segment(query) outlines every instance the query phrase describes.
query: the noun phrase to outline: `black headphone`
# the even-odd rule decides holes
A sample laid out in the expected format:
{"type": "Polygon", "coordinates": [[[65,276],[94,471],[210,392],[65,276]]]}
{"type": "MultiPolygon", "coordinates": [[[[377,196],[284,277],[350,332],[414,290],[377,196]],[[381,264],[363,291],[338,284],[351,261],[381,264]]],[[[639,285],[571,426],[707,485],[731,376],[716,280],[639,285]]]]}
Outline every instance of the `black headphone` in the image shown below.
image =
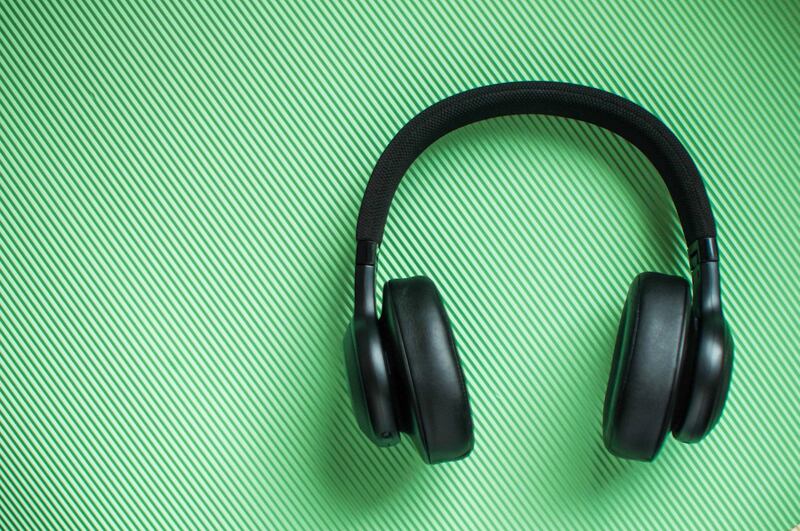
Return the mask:
{"type": "Polygon", "coordinates": [[[344,347],[353,408],[361,430],[379,447],[398,444],[400,431],[409,434],[426,463],[436,463],[464,458],[473,449],[474,439],[468,395],[451,328],[438,290],[430,279],[423,277],[387,281],[383,291],[383,310],[379,319],[375,301],[376,259],[391,201],[404,173],[423,150],[448,132],[481,120],[506,115],[529,114],[554,115],[592,123],[616,133],[639,148],[659,171],[676,206],[688,247],[693,292],[684,278],[649,272],[637,275],[630,287],[622,313],[604,405],[603,438],[607,449],[619,457],[652,461],[669,431],[682,442],[697,442],[712,430],[722,413],[732,372],[733,344],[723,316],[715,225],[709,201],[697,168],[675,135],[654,115],[626,99],[594,88],[556,82],[514,82],[469,90],[446,99],[421,112],[399,131],[377,161],[363,197],[357,224],[354,316],[345,334],[344,347]]]}

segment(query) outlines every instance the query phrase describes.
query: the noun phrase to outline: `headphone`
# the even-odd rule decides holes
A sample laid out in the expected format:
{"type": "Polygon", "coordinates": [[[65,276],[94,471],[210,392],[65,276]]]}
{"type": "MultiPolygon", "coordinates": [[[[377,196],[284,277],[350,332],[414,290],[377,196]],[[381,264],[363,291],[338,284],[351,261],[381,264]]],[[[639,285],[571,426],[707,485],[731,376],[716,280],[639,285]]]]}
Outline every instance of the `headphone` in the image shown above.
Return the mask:
{"type": "Polygon", "coordinates": [[[675,135],[654,115],[626,99],[598,89],[558,82],[512,82],[473,89],[444,99],[418,114],[398,132],[379,158],[364,193],[357,224],[354,315],[344,335],[345,360],[353,408],[360,429],[379,447],[398,444],[401,431],[411,438],[424,461],[431,464],[466,458],[475,444],[466,384],[445,307],[434,283],[426,277],[390,280],[383,287],[383,309],[379,318],[375,302],[377,256],[392,199],[406,170],[427,147],[449,132],[477,121],[507,115],[532,114],[553,115],[591,123],[616,133],[640,149],[661,174],[676,207],[688,247],[692,286],[682,277],[649,272],[638,274],[628,291],[619,326],[603,411],[603,441],[610,453],[623,458],[650,461],[656,456],[669,431],[681,442],[697,442],[707,435],[720,419],[729,386],[733,361],[733,342],[723,316],[715,224],[709,200],[697,168],[675,135]]]}

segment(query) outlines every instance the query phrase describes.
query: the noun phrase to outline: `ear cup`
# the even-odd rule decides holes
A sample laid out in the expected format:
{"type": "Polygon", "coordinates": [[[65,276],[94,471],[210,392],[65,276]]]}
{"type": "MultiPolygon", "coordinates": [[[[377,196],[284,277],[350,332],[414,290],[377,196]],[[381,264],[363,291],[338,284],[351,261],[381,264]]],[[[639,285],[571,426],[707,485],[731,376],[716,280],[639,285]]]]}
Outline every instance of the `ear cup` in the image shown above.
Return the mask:
{"type": "Polygon", "coordinates": [[[473,446],[473,427],[464,376],[456,350],[449,321],[437,289],[430,279],[423,277],[388,281],[384,287],[383,295],[382,332],[390,359],[390,366],[398,388],[398,418],[402,430],[410,435],[424,460],[430,464],[458,459],[467,456],[473,446]]]}
{"type": "Polygon", "coordinates": [[[344,339],[345,361],[352,405],[358,425],[364,434],[378,446],[389,446],[399,443],[399,436],[395,414],[393,384],[389,367],[384,351],[378,321],[374,318],[354,319],[347,328],[344,339]]]}
{"type": "Polygon", "coordinates": [[[631,285],[623,311],[617,338],[604,406],[603,431],[605,445],[613,454],[624,458],[648,461],[653,459],[662,445],[671,423],[687,342],[691,301],[688,281],[679,277],[653,273],[639,274],[631,285]]]}
{"type": "Polygon", "coordinates": [[[681,442],[698,442],[709,433],[720,419],[729,388],[733,366],[733,339],[720,310],[702,316],[694,322],[693,339],[690,349],[691,353],[682,372],[680,390],[672,423],[672,434],[681,442]]]}

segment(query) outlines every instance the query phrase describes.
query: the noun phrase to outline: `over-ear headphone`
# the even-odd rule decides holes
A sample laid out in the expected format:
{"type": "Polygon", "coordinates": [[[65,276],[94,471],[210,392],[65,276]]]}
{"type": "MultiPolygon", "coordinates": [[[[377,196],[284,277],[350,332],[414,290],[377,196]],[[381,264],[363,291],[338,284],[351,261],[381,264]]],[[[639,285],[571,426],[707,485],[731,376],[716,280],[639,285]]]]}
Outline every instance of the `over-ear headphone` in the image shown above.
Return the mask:
{"type": "Polygon", "coordinates": [[[505,115],[544,114],[580,120],[606,128],[637,146],[660,172],[676,207],[688,247],[693,289],[684,278],[649,272],[638,275],[629,288],[619,327],[603,412],[603,439],[608,450],[620,457],[649,461],[655,457],[670,430],[682,442],[697,442],[710,432],[721,416],[732,372],[733,344],[723,316],[715,225],[708,197],[696,166],[674,134],[652,114],[626,99],[597,89],[555,82],[516,82],[473,89],[447,98],[423,111],[400,130],[379,158],[364,193],[357,224],[354,316],[347,329],[343,343],[352,402],[359,427],[379,447],[398,443],[400,431],[409,435],[427,464],[461,459],[471,452],[474,442],[470,408],[465,381],[445,307],[432,280],[422,277],[387,281],[383,291],[383,310],[379,318],[375,300],[376,260],[392,198],[404,173],[423,150],[448,132],[477,121],[505,115]]]}

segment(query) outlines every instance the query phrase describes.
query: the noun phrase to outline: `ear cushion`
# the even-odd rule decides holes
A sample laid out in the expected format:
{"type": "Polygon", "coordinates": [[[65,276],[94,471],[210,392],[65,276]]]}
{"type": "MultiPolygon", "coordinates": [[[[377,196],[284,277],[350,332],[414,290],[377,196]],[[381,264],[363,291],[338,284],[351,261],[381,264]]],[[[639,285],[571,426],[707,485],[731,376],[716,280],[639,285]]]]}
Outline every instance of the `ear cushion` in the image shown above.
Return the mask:
{"type": "Polygon", "coordinates": [[[381,321],[390,357],[390,367],[398,387],[399,403],[405,406],[398,414],[402,429],[409,434],[426,462],[435,463],[459,459],[469,454],[474,442],[470,408],[463,374],[456,350],[449,321],[437,289],[430,279],[423,277],[388,281],[384,287],[381,321]]]}
{"type": "Polygon", "coordinates": [[[655,273],[642,273],[636,277],[630,288],[622,315],[606,394],[603,423],[604,441],[608,450],[619,457],[648,461],[654,458],[666,437],[675,405],[679,379],[685,353],[691,303],[689,283],[683,278],[655,273]]]}

